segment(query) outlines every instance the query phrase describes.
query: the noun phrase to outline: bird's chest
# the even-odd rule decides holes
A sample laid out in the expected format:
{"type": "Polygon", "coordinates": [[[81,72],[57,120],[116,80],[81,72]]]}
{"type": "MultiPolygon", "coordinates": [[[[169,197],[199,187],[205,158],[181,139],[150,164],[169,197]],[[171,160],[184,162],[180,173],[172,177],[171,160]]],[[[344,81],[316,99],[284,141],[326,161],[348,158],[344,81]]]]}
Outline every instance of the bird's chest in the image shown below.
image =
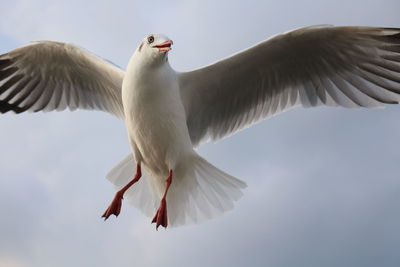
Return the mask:
{"type": "Polygon", "coordinates": [[[129,136],[137,147],[144,161],[153,162],[160,162],[171,156],[176,157],[179,153],[178,148],[186,146],[189,138],[186,122],[184,109],[180,99],[177,83],[172,79],[159,74],[157,75],[142,76],[135,80],[131,81],[123,87],[123,97],[125,113],[127,121],[128,131],[129,136]]]}
{"type": "Polygon", "coordinates": [[[178,86],[170,76],[157,73],[152,74],[154,75],[142,75],[131,82],[125,90],[124,105],[126,115],[132,119],[135,123],[137,130],[144,129],[141,131],[151,132],[160,131],[165,131],[169,129],[168,125],[170,120],[175,121],[179,120],[182,113],[181,106],[182,106],[179,100],[178,86]]]}
{"type": "Polygon", "coordinates": [[[135,94],[135,96],[132,100],[132,105],[128,111],[130,119],[133,123],[132,127],[133,133],[137,142],[142,141],[157,145],[159,147],[167,141],[166,139],[171,138],[175,130],[175,124],[179,118],[178,112],[171,102],[173,99],[169,94],[163,93],[149,92],[135,94]]]}

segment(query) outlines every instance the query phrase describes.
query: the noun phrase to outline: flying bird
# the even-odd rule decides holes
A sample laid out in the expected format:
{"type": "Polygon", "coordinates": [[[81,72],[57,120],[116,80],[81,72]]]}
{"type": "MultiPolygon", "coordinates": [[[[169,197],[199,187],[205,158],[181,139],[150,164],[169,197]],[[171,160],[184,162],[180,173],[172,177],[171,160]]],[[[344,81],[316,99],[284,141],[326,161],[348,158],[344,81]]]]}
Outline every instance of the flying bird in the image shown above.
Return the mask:
{"type": "Polygon", "coordinates": [[[169,65],[168,54],[173,44],[172,40],[161,34],[151,34],[142,40],[133,54],[125,71],[85,50],[72,44],[48,41],[35,42],[0,55],[0,113],[12,111],[16,113],[60,110],[91,109],[109,112],[125,122],[132,153],[107,174],[107,178],[119,188],[103,215],[104,219],[119,215],[124,197],[151,218],[156,228],[194,223],[215,217],[232,208],[235,201],[239,199],[246,184],[242,181],[218,169],[196,153],[195,148],[205,141],[220,139],[261,120],[297,106],[312,107],[323,105],[351,108],[362,107],[378,107],[384,104],[398,104],[400,99],[400,28],[313,26],[294,30],[275,36],[227,58],[199,69],[187,72],[177,72],[169,65]]]}

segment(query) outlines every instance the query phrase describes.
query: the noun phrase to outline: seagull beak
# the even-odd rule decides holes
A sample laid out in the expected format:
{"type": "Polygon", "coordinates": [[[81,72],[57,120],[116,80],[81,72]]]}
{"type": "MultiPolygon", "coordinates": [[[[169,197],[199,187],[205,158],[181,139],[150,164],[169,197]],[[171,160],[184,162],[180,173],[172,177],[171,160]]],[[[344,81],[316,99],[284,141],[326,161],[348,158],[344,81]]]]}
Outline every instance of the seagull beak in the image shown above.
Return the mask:
{"type": "Polygon", "coordinates": [[[168,40],[158,45],[153,46],[153,47],[158,48],[160,52],[167,52],[171,50],[172,49],[171,47],[173,43],[173,41],[172,40],[168,40]]]}

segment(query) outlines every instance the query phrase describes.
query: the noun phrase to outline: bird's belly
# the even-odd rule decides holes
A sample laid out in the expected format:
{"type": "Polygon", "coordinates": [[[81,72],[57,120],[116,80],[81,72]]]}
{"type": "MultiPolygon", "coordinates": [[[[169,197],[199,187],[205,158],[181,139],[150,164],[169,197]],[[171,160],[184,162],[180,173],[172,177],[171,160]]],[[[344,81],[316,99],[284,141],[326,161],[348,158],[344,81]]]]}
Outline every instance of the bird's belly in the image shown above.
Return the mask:
{"type": "Polygon", "coordinates": [[[192,147],[185,119],[183,110],[176,109],[176,106],[169,106],[162,103],[158,103],[154,101],[151,103],[147,102],[146,105],[136,106],[129,111],[128,119],[131,122],[128,128],[128,133],[131,140],[134,143],[143,163],[154,172],[166,174],[170,168],[174,168],[179,161],[187,152],[192,150],[192,147]]]}

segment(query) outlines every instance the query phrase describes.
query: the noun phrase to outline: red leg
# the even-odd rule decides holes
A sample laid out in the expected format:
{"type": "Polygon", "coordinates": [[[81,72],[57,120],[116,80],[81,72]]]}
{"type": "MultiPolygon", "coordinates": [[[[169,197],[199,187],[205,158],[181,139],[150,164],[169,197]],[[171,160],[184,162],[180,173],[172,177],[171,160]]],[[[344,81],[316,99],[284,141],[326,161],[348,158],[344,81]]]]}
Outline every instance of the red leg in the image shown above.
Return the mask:
{"type": "Polygon", "coordinates": [[[160,225],[166,228],[168,224],[167,211],[167,207],[166,198],[170,185],[172,181],[172,170],[170,170],[169,173],[169,175],[166,180],[166,187],[165,192],[162,199],[161,200],[160,206],[157,212],[152,221],[152,223],[156,223],[156,227],[157,231],[160,225]]]}
{"type": "Polygon", "coordinates": [[[117,192],[112,202],[102,216],[103,218],[104,216],[104,220],[107,220],[109,216],[113,214],[116,216],[120,215],[119,214],[121,209],[123,196],[126,191],[135,183],[139,180],[142,174],[141,172],[141,168],[140,164],[137,164],[136,174],[133,180],[130,181],[130,182],[117,192]]]}

